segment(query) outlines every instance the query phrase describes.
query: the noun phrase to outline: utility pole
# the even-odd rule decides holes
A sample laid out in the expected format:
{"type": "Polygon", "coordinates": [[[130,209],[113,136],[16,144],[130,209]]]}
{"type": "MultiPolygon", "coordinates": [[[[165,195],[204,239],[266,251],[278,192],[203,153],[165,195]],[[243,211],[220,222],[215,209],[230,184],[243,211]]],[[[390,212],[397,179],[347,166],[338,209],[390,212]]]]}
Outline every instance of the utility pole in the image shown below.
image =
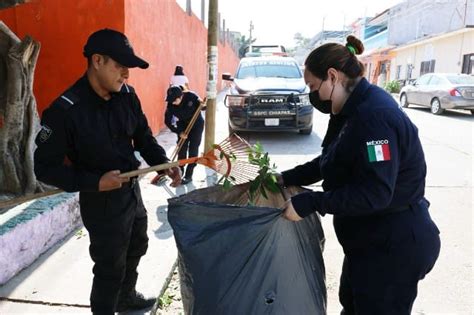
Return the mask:
{"type": "Polygon", "coordinates": [[[320,45],[322,45],[323,44],[325,39],[325,35],[324,31],[325,23],[326,16],[324,16],[322,22],[322,28],[320,41],[320,45]]]}
{"type": "Polygon", "coordinates": [[[251,21],[250,20],[249,33],[249,44],[253,43],[252,42],[252,32],[254,28],[253,22],[251,21]]]}
{"type": "Polygon", "coordinates": [[[464,9],[463,27],[466,27],[467,24],[466,23],[467,10],[468,6],[468,0],[465,0],[464,9]]]}
{"type": "Polygon", "coordinates": [[[215,142],[216,103],[217,90],[218,60],[218,0],[209,0],[208,25],[208,52],[207,56],[208,64],[208,80],[206,89],[207,95],[207,103],[205,127],[205,136],[204,151],[207,152],[212,149],[212,146],[215,142]]]}

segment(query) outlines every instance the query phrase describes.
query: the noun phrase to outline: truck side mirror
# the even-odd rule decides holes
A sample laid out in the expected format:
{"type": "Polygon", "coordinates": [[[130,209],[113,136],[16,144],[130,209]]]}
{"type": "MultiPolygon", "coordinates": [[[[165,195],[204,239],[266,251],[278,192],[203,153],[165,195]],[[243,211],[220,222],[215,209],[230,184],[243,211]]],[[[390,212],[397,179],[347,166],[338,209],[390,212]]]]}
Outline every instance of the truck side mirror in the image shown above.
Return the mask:
{"type": "Polygon", "coordinates": [[[228,81],[234,81],[234,79],[231,75],[230,73],[223,73],[222,75],[222,79],[228,81]]]}

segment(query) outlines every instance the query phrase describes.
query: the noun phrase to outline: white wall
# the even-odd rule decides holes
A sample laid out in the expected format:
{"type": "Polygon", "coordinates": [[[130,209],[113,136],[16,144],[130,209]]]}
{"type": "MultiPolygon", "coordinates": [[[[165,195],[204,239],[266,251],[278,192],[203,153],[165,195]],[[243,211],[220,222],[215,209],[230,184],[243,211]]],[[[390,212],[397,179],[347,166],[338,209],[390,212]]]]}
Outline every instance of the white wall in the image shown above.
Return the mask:
{"type": "Polygon", "coordinates": [[[392,60],[391,67],[391,79],[396,79],[396,69],[398,65],[402,65],[400,79],[405,79],[407,65],[411,62],[414,66],[412,74],[412,78],[419,78],[421,62],[428,61],[432,59],[436,60],[435,68],[435,72],[455,72],[460,73],[462,70],[463,55],[471,53],[474,53],[474,29],[470,29],[466,32],[439,39],[433,39],[427,42],[426,41],[420,44],[403,49],[395,50],[396,57],[392,60]]]}

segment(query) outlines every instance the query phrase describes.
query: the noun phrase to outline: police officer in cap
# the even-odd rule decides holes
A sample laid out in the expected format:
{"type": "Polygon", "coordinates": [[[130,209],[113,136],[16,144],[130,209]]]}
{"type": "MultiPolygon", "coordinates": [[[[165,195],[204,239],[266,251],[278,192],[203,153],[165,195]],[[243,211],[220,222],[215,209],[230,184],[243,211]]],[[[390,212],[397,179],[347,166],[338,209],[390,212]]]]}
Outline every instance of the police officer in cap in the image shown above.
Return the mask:
{"type": "Polygon", "coordinates": [[[283,216],[289,220],[298,221],[316,211],[323,215],[332,213],[335,231],[345,255],[340,282],[339,298],[343,308],[342,314],[386,314],[409,315],[416,297],[418,283],[433,267],[438,257],[440,249],[439,231],[429,214],[429,203],[424,197],[426,165],[423,151],[416,127],[388,93],[376,86],[372,85],[363,77],[364,67],[355,55],[363,53],[364,48],[361,42],[353,36],[348,36],[346,45],[328,43],[313,50],[306,59],[304,78],[311,90],[310,101],[320,111],[331,114],[330,120],[321,155],[312,161],[283,172],[279,177],[280,185],[308,185],[322,180],[323,192],[304,192],[293,197],[287,201],[283,216]]]}
{"type": "MultiPolygon", "coordinates": [[[[130,43],[124,34],[110,29],[102,29],[90,35],[84,48],[84,55],[88,60],[87,72],[51,104],[42,115],[42,128],[36,139],[37,148],[35,152],[35,172],[38,179],[48,184],[56,186],[68,192],[79,192],[81,217],[90,237],[90,255],[94,263],[93,272],[94,276],[90,298],[92,313],[97,314],[112,314],[132,309],[151,308],[156,298],[146,298],[135,290],[137,279],[137,267],[148,246],[147,227],[147,213],[144,207],[137,178],[121,178],[120,173],[136,170],[140,164],[133,151],[138,151],[149,166],[169,162],[164,150],[153,136],[134,89],[125,82],[129,76],[129,68],[148,68],[148,63],[136,56],[130,43]]],[[[181,171],[176,167],[165,171],[172,179],[172,186],[180,185],[181,171]]]]}
{"type": "MultiPolygon", "coordinates": [[[[200,99],[198,95],[191,91],[183,91],[182,87],[178,86],[171,86],[167,91],[167,95],[166,99],[167,103],[167,108],[165,114],[165,123],[171,131],[178,135],[178,143],[180,138],[186,139],[183,144],[178,153],[178,159],[184,159],[198,156],[198,152],[202,137],[204,126],[204,120],[200,112],[206,108],[200,105],[206,102],[200,99]],[[195,114],[198,115],[192,127],[187,135],[184,132],[187,128],[195,114]],[[176,126],[174,125],[172,120],[173,116],[177,118],[176,126]]],[[[182,184],[187,184],[192,181],[193,171],[197,163],[187,164],[185,172],[183,167],[184,176],[182,180],[182,184]]]]}

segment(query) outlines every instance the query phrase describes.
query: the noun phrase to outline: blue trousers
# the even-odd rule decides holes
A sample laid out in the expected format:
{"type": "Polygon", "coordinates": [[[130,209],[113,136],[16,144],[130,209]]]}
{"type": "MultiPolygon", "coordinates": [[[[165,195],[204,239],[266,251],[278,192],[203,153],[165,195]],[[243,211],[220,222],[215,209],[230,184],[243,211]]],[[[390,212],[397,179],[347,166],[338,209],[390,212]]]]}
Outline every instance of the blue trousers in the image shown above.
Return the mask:
{"type": "Polygon", "coordinates": [[[427,209],[411,209],[402,213],[394,214],[388,235],[386,242],[364,248],[344,248],[345,254],[340,283],[339,298],[343,308],[342,314],[346,315],[359,314],[367,315],[372,314],[382,315],[386,314],[407,315],[411,314],[412,307],[417,294],[417,284],[433,267],[438,257],[440,249],[440,243],[439,232],[429,216],[427,209]]]}

